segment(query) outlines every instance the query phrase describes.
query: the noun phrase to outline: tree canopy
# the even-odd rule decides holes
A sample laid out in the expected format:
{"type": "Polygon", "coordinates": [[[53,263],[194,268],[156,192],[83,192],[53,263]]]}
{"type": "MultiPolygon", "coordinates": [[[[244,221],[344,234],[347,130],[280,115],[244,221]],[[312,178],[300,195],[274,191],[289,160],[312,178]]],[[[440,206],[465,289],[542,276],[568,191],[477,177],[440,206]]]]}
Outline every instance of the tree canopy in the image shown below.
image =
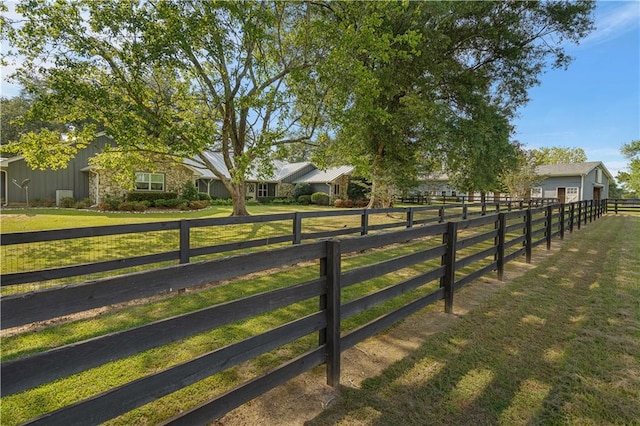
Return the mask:
{"type": "Polygon", "coordinates": [[[621,148],[621,153],[629,160],[628,171],[622,171],[618,173],[617,178],[627,191],[632,193],[637,197],[640,192],[640,140],[634,140],[626,144],[623,144],[621,148]]]}
{"type": "Polygon", "coordinates": [[[151,158],[147,153],[195,159],[219,178],[232,194],[235,215],[246,215],[244,178],[252,168],[268,173],[273,155],[297,155],[286,147],[299,142],[319,144],[333,157],[356,166],[357,171],[372,182],[371,207],[389,204],[391,187],[410,187],[423,172],[444,168],[469,189],[489,189],[501,169],[512,163],[511,120],[548,62],[559,68],[568,64],[564,42],[578,42],[592,28],[592,1],[500,2],[362,2],[340,1],[296,2],[243,2],[198,0],[97,2],[92,0],[46,2],[24,0],[15,7],[21,18],[3,32],[14,54],[24,58],[14,77],[34,101],[29,114],[40,120],[63,124],[78,122],[63,141],[55,132],[30,132],[13,147],[22,152],[36,151],[45,154],[26,156],[31,165],[54,166],[84,147],[99,125],[117,141],[118,156],[98,158],[105,164],[117,157],[119,169],[133,176],[134,163],[151,158]],[[207,158],[207,151],[221,153],[230,178],[207,158]],[[324,138],[315,139],[321,127],[324,138]],[[132,160],[128,168],[120,162],[132,160]]]}
{"type": "MultiPolygon", "coordinates": [[[[314,64],[321,59],[322,49],[314,44],[314,22],[308,2],[212,2],[207,0],[142,2],[135,1],[99,2],[84,0],[49,3],[25,0],[15,7],[21,18],[7,35],[14,51],[25,59],[14,77],[35,100],[30,113],[40,118],[59,123],[89,119],[104,126],[104,130],[116,140],[120,152],[154,153],[181,158],[193,158],[224,182],[233,198],[235,215],[246,215],[244,178],[251,167],[269,172],[272,149],[278,145],[311,139],[320,122],[323,93],[318,93],[312,72],[314,64]],[[206,151],[222,153],[230,178],[205,155],[206,151]],[[32,84],[35,75],[45,86],[32,84]]],[[[72,156],[91,139],[91,126],[69,132],[65,141],[43,132],[25,137],[15,148],[21,151],[55,152],[58,160],[72,156]]],[[[49,166],[52,156],[31,158],[31,166],[49,166]]],[[[126,169],[121,163],[119,168],[133,175],[133,165],[126,169]]],[[[119,161],[139,156],[119,155],[119,161]]]]}
{"type": "Polygon", "coordinates": [[[558,147],[554,146],[552,147],[544,147],[532,150],[535,162],[539,165],[565,164],[570,163],[579,163],[587,161],[587,156],[584,150],[580,148],[558,147]]]}
{"type": "Polygon", "coordinates": [[[352,78],[345,78],[348,103],[332,117],[339,126],[337,145],[343,154],[339,158],[350,160],[373,184],[371,206],[384,206],[388,203],[390,187],[407,185],[430,169],[444,167],[454,179],[469,189],[484,189],[496,184],[496,177],[504,166],[513,166],[514,162],[501,158],[515,156],[515,148],[508,146],[512,129],[509,124],[517,109],[528,101],[527,90],[538,82],[538,77],[549,61],[556,67],[566,66],[569,60],[564,51],[565,41],[578,42],[591,28],[593,3],[583,2],[471,2],[345,3],[331,3],[343,35],[343,49],[352,50],[347,70],[336,67],[344,75],[354,73],[352,78]],[[366,28],[367,32],[351,35],[352,28],[366,28]]]}

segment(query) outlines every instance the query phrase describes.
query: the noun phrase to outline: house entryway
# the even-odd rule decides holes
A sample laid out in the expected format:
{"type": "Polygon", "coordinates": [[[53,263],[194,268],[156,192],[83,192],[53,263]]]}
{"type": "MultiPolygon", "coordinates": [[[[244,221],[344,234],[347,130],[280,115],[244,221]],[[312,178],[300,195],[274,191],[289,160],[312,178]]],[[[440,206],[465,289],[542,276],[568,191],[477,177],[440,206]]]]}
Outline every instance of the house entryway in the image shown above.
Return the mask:
{"type": "Polygon", "coordinates": [[[566,200],[566,188],[562,187],[563,188],[559,187],[557,189],[557,198],[559,199],[559,203],[564,204],[566,200]]]}
{"type": "Polygon", "coordinates": [[[601,189],[603,188],[598,187],[594,187],[593,192],[593,200],[600,200],[601,198],[601,189]]]}

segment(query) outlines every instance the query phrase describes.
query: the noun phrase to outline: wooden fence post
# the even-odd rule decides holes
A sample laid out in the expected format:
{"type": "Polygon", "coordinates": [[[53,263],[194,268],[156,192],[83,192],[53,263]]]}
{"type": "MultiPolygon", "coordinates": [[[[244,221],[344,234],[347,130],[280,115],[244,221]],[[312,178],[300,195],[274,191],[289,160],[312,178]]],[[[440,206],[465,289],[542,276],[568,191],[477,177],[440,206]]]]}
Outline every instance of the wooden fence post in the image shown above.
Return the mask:
{"type": "Polygon", "coordinates": [[[184,220],[180,220],[180,238],[179,242],[180,248],[179,247],[180,255],[180,264],[189,263],[190,258],[189,254],[190,248],[190,225],[189,221],[182,219],[184,220]]]}
{"type": "Polygon", "coordinates": [[[482,203],[481,210],[481,216],[485,216],[486,214],[486,202],[484,203],[482,203]]]}
{"type": "Polygon", "coordinates": [[[615,199],[615,203],[614,208],[616,216],[618,213],[618,199],[615,199]]]}
{"type": "Polygon", "coordinates": [[[463,205],[463,211],[462,215],[463,220],[466,220],[468,215],[468,210],[467,205],[463,205]]]}
{"type": "Polygon", "coordinates": [[[302,239],[301,235],[302,231],[302,217],[300,213],[296,212],[295,214],[294,212],[293,227],[293,244],[300,244],[302,239]]]}
{"type": "Polygon", "coordinates": [[[593,221],[594,211],[594,200],[590,200],[589,217],[589,222],[591,222],[593,221]]]}
{"type": "Polygon", "coordinates": [[[361,235],[366,235],[368,234],[369,222],[369,211],[368,209],[364,209],[361,218],[361,235]]]}
{"type": "Polygon", "coordinates": [[[559,212],[560,218],[559,216],[560,224],[560,239],[564,239],[565,225],[565,204],[560,204],[559,212]]]}
{"type": "Polygon", "coordinates": [[[504,258],[506,234],[506,217],[505,213],[500,213],[499,216],[498,230],[497,247],[497,272],[498,278],[501,282],[503,280],[504,268],[504,258]]]}
{"type": "Polygon", "coordinates": [[[552,224],[552,216],[553,212],[552,205],[548,205],[546,209],[546,214],[547,218],[546,223],[546,242],[547,250],[550,250],[551,246],[552,224]]]}
{"type": "Polygon", "coordinates": [[[570,233],[572,233],[574,228],[575,216],[575,203],[571,203],[570,210],[570,218],[569,229],[570,233]]]}
{"type": "Polygon", "coordinates": [[[445,313],[453,313],[453,299],[454,295],[455,273],[456,250],[457,236],[457,222],[447,222],[446,241],[446,253],[444,257],[445,275],[441,282],[441,286],[444,287],[444,291],[445,313]]]}
{"type": "Polygon", "coordinates": [[[340,242],[331,240],[333,241],[327,241],[327,261],[326,276],[327,300],[326,313],[327,317],[326,338],[327,384],[335,388],[339,387],[340,379],[340,355],[341,353],[340,334],[341,288],[340,282],[341,268],[341,257],[340,242]]]}
{"type": "Polygon", "coordinates": [[[445,207],[443,206],[442,205],[439,209],[439,223],[443,223],[444,222],[445,212],[445,207]]]}
{"type": "Polygon", "coordinates": [[[408,228],[412,228],[413,227],[414,213],[414,208],[412,207],[410,207],[407,212],[406,215],[406,219],[407,223],[406,227],[408,228]]]}
{"type": "Polygon", "coordinates": [[[578,204],[578,210],[577,219],[578,217],[577,226],[578,230],[582,229],[581,228],[582,216],[582,201],[579,201],[578,204]]]}
{"type": "Polygon", "coordinates": [[[526,243],[525,249],[526,263],[531,263],[532,249],[532,214],[531,209],[527,209],[525,219],[525,245],[526,243]]]}

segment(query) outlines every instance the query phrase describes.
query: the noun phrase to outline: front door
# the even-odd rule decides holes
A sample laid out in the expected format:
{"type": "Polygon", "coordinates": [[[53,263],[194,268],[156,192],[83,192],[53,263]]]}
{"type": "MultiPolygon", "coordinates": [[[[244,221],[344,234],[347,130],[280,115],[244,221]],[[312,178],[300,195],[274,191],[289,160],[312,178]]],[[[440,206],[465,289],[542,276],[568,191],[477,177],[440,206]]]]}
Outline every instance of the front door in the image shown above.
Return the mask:
{"type": "Polygon", "coordinates": [[[596,200],[600,200],[601,198],[601,188],[599,187],[594,187],[593,192],[593,199],[596,200]]]}
{"type": "Polygon", "coordinates": [[[559,188],[561,187],[557,188],[557,198],[559,199],[559,203],[564,204],[566,199],[566,188],[559,188]]]}

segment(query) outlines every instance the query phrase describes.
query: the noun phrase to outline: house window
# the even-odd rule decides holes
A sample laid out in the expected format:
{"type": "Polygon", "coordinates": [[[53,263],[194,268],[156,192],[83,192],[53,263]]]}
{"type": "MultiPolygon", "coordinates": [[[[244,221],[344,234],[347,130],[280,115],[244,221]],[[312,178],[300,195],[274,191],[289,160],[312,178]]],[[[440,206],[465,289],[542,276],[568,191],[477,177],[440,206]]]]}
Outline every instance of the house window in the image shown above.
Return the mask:
{"type": "Polygon", "coordinates": [[[533,187],[531,190],[531,197],[534,198],[543,198],[543,191],[542,187],[533,187]]]}
{"type": "Polygon", "coordinates": [[[600,169],[596,169],[596,183],[602,183],[602,170],[600,169]]]}
{"type": "Polygon", "coordinates": [[[340,185],[338,184],[334,184],[333,187],[333,195],[335,196],[339,196],[340,194],[340,185]]]}
{"type": "Polygon", "coordinates": [[[136,190],[141,191],[164,191],[165,187],[165,175],[157,173],[146,173],[136,172],[136,190]]]}
{"type": "Polygon", "coordinates": [[[263,198],[261,197],[267,197],[268,195],[268,185],[265,183],[260,183],[258,184],[258,188],[257,197],[263,198]]]}

